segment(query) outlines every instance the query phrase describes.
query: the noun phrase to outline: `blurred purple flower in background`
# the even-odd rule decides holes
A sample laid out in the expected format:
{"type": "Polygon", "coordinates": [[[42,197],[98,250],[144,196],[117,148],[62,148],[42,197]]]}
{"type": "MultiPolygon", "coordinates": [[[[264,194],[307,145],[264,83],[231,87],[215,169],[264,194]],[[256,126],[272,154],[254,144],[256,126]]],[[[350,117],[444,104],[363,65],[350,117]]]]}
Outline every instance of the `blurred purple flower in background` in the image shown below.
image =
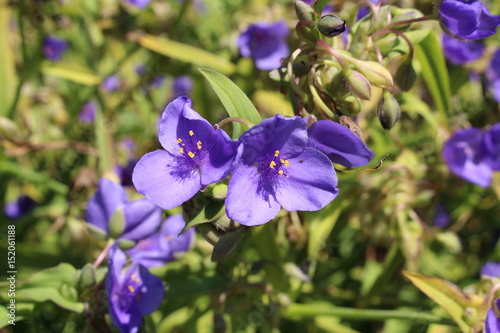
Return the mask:
{"type": "Polygon", "coordinates": [[[452,63],[456,65],[462,65],[477,59],[481,57],[484,53],[485,49],[485,45],[483,43],[474,41],[462,41],[444,34],[442,36],[443,48],[445,57],[452,63]]]}
{"type": "MultiPolygon", "coordinates": [[[[334,10],[333,5],[329,3],[323,8],[322,15],[323,15],[332,13],[334,10]]],[[[304,2],[309,5],[313,5],[313,4],[315,0],[301,0],[304,2]]]]}
{"type": "Polygon", "coordinates": [[[146,74],[147,68],[145,64],[138,64],[137,66],[136,64],[135,71],[137,75],[142,75],[146,74]]]}
{"type": "Polygon", "coordinates": [[[120,179],[120,182],[122,186],[133,186],[132,177],[134,168],[137,163],[137,160],[133,158],[130,158],[125,166],[121,165],[116,166],[115,170],[117,174],[120,179]]]}
{"type": "Polygon", "coordinates": [[[51,61],[55,62],[60,60],[67,49],[68,48],[68,44],[66,40],[53,36],[46,36],[43,42],[42,48],[42,52],[46,58],[51,61]]]}
{"type": "Polygon", "coordinates": [[[87,205],[86,220],[92,228],[111,237],[133,241],[138,241],[147,237],[154,233],[160,225],[162,218],[162,209],[158,207],[145,198],[130,202],[127,194],[121,185],[103,177],[99,182],[98,189],[89,201],[87,205]]]}
{"type": "Polygon", "coordinates": [[[156,89],[157,89],[162,86],[165,81],[166,77],[163,75],[159,75],[155,77],[150,81],[150,84],[151,88],[156,89]]]}
{"type": "Polygon", "coordinates": [[[116,75],[109,75],[111,76],[107,76],[103,81],[101,85],[104,91],[115,91],[119,88],[120,82],[120,81],[116,75]]]}
{"type": "Polygon", "coordinates": [[[500,278],[500,262],[497,262],[489,261],[481,268],[480,273],[481,276],[488,276],[496,278],[500,278]]]}
{"type": "Polygon", "coordinates": [[[444,0],[441,5],[438,13],[440,21],[446,30],[463,39],[467,39],[471,40],[478,39],[482,39],[496,34],[497,27],[500,25],[500,16],[492,15],[482,2],[477,0],[473,0],[469,1],[465,0],[444,0]]]}
{"type": "Polygon", "coordinates": [[[490,85],[490,89],[496,101],[500,103],[500,48],[498,48],[493,55],[491,59],[490,64],[486,72],[486,77],[490,85]]]}
{"type": "Polygon", "coordinates": [[[108,272],[105,279],[105,285],[108,302],[108,308],[111,319],[114,325],[123,333],[137,332],[142,322],[143,317],[153,312],[161,305],[165,292],[165,287],[160,278],[149,272],[144,266],[134,262],[126,269],[124,270],[127,260],[125,255],[118,247],[116,243],[111,246],[108,257],[108,272]]]}
{"type": "Polygon", "coordinates": [[[93,101],[87,101],[89,102],[85,103],[78,117],[79,122],[85,124],[93,123],[95,120],[95,118],[97,110],[97,104],[93,101]]]}
{"type": "Polygon", "coordinates": [[[440,228],[444,228],[448,226],[451,220],[451,218],[445,206],[441,203],[439,203],[436,207],[436,209],[433,220],[434,225],[440,228]]]}
{"type": "Polygon", "coordinates": [[[485,323],[485,333],[500,333],[500,315],[498,318],[495,314],[495,310],[494,312],[493,306],[497,308],[497,313],[500,308],[500,298],[497,298],[493,303],[491,308],[488,311],[485,323]]]}
{"type": "Polygon", "coordinates": [[[493,125],[489,130],[485,132],[483,140],[482,149],[485,159],[489,164],[494,171],[500,171],[500,122],[493,125]]]}
{"type": "Polygon", "coordinates": [[[256,67],[261,70],[272,70],[281,66],[281,58],[286,58],[289,54],[289,48],[286,41],[289,31],[284,20],[273,23],[258,23],[250,25],[239,37],[237,42],[240,52],[243,57],[249,57],[253,58],[256,67]]]}
{"type": "Polygon", "coordinates": [[[28,213],[35,207],[36,203],[32,198],[26,195],[20,195],[16,200],[6,203],[4,207],[4,212],[6,216],[12,219],[17,219],[24,215],[28,213]]]}
{"type": "Polygon", "coordinates": [[[142,240],[133,248],[126,252],[135,261],[147,267],[154,267],[161,266],[168,262],[175,260],[176,254],[188,251],[194,240],[195,235],[194,228],[190,228],[184,233],[179,235],[186,224],[181,214],[177,214],[169,217],[164,221],[160,231],[146,239],[142,240]]]}
{"type": "MultiPolygon", "coordinates": [[[[358,9],[358,10],[356,18],[356,22],[360,20],[369,14],[370,14],[371,10],[372,9],[368,6],[363,6],[358,9]]],[[[378,0],[369,0],[369,2],[375,5],[378,3],[378,0]]]]}
{"type": "Polygon", "coordinates": [[[314,211],[322,208],[338,195],[337,178],[331,161],[321,152],[313,148],[308,147],[308,140],[305,120],[299,117],[285,117],[277,115],[263,121],[242,134],[240,140],[243,144],[244,148],[241,161],[236,167],[229,181],[228,192],[226,199],[226,214],[232,219],[246,226],[253,226],[266,223],[277,215],[281,207],[289,211],[314,211]]]}
{"type": "Polygon", "coordinates": [[[147,7],[151,0],[125,0],[125,2],[140,9],[143,9],[147,7]]]}
{"type": "Polygon", "coordinates": [[[176,207],[194,196],[203,186],[220,181],[229,174],[238,155],[239,143],[230,139],[228,135],[221,129],[215,130],[211,124],[191,108],[191,100],[184,95],[169,103],[164,111],[159,124],[159,141],[165,150],[157,150],[144,155],[137,164],[134,170],[132,179],[137,191],[162,208],[169,209],[176,207]]]}
{"type": "Polygon", "coordinates": [[[174,99],[181,96],[188,96],[190,95],[193,88],[193,83],[192,79],[188,76],[186,75],[182,75],[184,76],[179,76],[174,79],[172,84],[172,88],[173,98],[174,99]]]}

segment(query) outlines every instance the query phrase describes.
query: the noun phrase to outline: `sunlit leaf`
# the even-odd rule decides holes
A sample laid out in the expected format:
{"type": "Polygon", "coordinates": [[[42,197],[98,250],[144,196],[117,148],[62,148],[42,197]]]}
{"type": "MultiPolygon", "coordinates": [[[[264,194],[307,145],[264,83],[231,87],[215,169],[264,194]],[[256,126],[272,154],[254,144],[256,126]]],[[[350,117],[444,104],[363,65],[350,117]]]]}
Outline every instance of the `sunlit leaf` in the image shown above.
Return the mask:
{"type": "Polygon", "coordinates": [[[92,86],[99,84],[101,82],[101,78],[97,75],[89,70],[85,68],[73,65],[55,64],[46,63],[41,67],[41,72],[46,75],[56,77],[85,85],[92,86]]]}
{"type": "Polygon", "coordinates": [[[23,288],[17,291],[16,292],[16,300],[23,301],[27,301],[29,300],[37,302],[52,301],[61,307],[66,309],[72,311],[80,313],[84,311],[84,303],[72,301],[66,298],[61,295],[58,289],[51,287],[34,287],[32,288],[23,288]]]}

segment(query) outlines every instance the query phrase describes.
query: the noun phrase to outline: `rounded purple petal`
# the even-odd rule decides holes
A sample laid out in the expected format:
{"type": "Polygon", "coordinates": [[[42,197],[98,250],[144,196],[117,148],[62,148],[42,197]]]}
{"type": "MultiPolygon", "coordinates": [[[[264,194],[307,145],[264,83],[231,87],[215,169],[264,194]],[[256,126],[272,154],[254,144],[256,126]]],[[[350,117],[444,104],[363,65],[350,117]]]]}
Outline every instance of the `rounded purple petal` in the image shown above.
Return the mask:
{"type": "Polygon", "coordinates": [[[90,101],[86,103],[85,103],[78,117],[79,122],[85,124],[93,123],[95,120],[96,115],[97,111],[97,105],[94,101],[90,101]]]}
{"type": "Polygon", "coordinates": [[[462,65],[475,60],[481,57],[484,53],[485,49],[485,45],[481,42],[469,41],[462,41],[444,34],[443,35],[443,44],[444,54],[447,59],[452,63],[456,65],[462,65]]]}
{"type": "Polygon", "coordinates": [[[136,241],[143,239],[153,234],[158,228],[162,220],[162,209],[146,199],[141,199],[130,203],[124,208],[125,222],[125,229],[120,238],[136,241]]]}
{"type": "Polygon", "coordinates": [[[496,171],[500,171],[500,122],[493,125],[489,130],[485,132],[483,140],[483,144],[482,146],[484,159],[488,162],[492,169],[496,171]]]}
{"type": "Polygon", "coordinates": [[[139,264],[139,278],[142,284],[140,288],[141,297],[139,299],[135,299],[134,305],[138,310],[142,316],[148,315],[156,310],[160,306],[165,294],[165,287],[162,282],[160,278],[156,276],[151,273],[143,266],[139,264]]]}
{"type": "Polygon", "coordinates": [[[179,157],[162,150],[156,150],[145,155],[141,158],[134,169],[132,180],[138,192],[144,195],[155,204],[165,209],[171,209],[190,199],[202,186],[199,172],[183,156],[179,157]]]}
{"type": "Polygon", "coordinates": [[[108,230],[109,221],[114,212],[120,207],[129,203],[129,199],[125,191],[122,186],[106,178],[101,178],[98,184],[98,189],[88,202],[86,214],[86,221],[91,224],[102,230],[107,234],[108,230]]]}
{"type": "Polygon", "coordinates": [[[124,0],[131,5],[136,7],[140,9],[142,9],[146,8],[148,4],[149,4],[151,0],[124,0]]]}
{"type": "Polygon", "coordinates": [[[173,94],[174,97],[191,95],[190,94],[193,88],[193,83],[192,79],[188,76],[187,75],[183,75],[175,78],[172,84],[172,88],[173,94]]]}
{"type": "Polygon", "coordinates": [[[500,333],[500,318],[496,316],[492,308],[490,308],[487,313],[485,324],[485,333],[500,333]]]}
{"type": "Polygon", "coordinates": [[[481,268],[480,273],[481,276],[488,276],[496,278],[500,278],[500,262],[497,262],[489,261],[481,268]]]}
{"type": "Polygon", "coordinates": [[[488,162],[483,159],[480,150],[483,138],[483,133],[476,128],[458,130],[444,145],[442,154],[444,160],[451,172],[462,178],[479,186],[486,187],[490,185],[492,178],[492,170],[488,162]]]}
{"type": "Polygon", "coordinates": [[[4,211],[5,215],[11,219],[15,219],[19,218],[33,209],[36,203],[32,198],[26,195],[20,195],[16,200],[6,203],[4,207],[4,211]]]}
{"type": "Polygon", "coordinates": [[[285,176],[280,179],[279,189],[276,194],[277,201],[288,211],[315,211],[321,209],[330,202],[337,196],[339,191],[336,187],[338,182],[333,166],[329,159],[323,154],[312,148],[306,148],[303,153],[296,157],[288,160],[289,166],[285,168],[285,176]]]}
{"type": "Polygon", "coordinates": [[[44,40],[42,46],[42,52],[47,59],[54,62],[59,61],[68,48],[68,44],[66,40],[53,36],[47,36],[44,40]]]}
{"type": "Polygon", "coordinates": [[[228,187],[228,193],[226,197],[226,212],[228,217],[246,226],[252,226],[264,224],[276,216],[280,210],[280,205],[277,201],[275,195],[276,190],[272,183],[263,181],[256,167],[240,164],[234,171],[230,179],[228,187]]]}
{"type": "Polygon", "coordinates": [[[338,123],[327,120],[320,120],[311,125],[308,129],[309,141],[310,145],[323,153],[333,162],[349,167],[357,167],[365,165],[373,158],[374,154],[366,145],[363,141],[347,128],[338,123]]]}
{"type": "Polygon", "coordinates": [[[103,81],[101,85],[103,89],[103,90],[108,91],[110,92],[115,91],[119,88],[120,82],[119,78],[115,75],[109,75],[111,76],[107,76],[103,81]]]}

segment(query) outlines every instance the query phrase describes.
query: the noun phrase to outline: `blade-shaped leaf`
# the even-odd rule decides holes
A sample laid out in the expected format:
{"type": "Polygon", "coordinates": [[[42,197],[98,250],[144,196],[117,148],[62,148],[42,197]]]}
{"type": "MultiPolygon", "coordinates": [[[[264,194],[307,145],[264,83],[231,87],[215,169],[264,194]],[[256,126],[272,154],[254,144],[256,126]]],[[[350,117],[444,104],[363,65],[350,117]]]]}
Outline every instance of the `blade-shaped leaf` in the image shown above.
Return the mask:
{"type": "Polygon", "coordinates": [[[145,34],[140,37],[138,41],[140,45],[150,50],[171,58],[193,64],[199,66],[212,68],[226,74],[232,74],[235,70],[235,65],[228,61],[218,56],[201,49],[185,44],[167,39],[145,34]]]}
{"type": "Polygon", "coordinates": [[[23,288],[16,292],[16,300],[23,301],[28,301],[43,302],[48,300],[52,301],[61,307],[66,309],[72,311],[80,313],[84,311],[84,304],[80,302],[71,301],[61,295],[57,288],[50,287],[42,287],[38,288],[23,288]]]}
{"type": "Polygon", "coordinates": [[[42,66],[41,70],[43,74],[56,77],[85,85],[92,86],[99,84],[101,82],[101,78],[94,73],[87,69],[78,66],[58,64],[55,65],[46,63],[46,64],[42,66]]]}
{"type": "Polygon", "coordinates": [[[450,315],[464,332],[470,331],[470,327],[463,319],[464,312],[467,307],[479,309],[483,303],[483,299],[477,295],[465,293],[457,286],[447,281],[442,279],[421,274],[404,271],[403,274],[419,289],[429,297],[444,308],[445,308],[450,315]]]}
{"type": "MultiPolygon", "coordinates": [[[[229,115],[232,117],[239,117],[247,120],[254,124],[258,124],[261,120],[261,117],[255,107],[250,100],[240,88],[227,77],[215,71],[207,69],[200,69],[200,71],[209,82],[221,101],[229,115]]],[[[237,138],[244,132],[245,128],[239,123],[234,123],[233,132],[233,138],[237,138]]]]}
{"type": "Polygon", "coordinates": [[[76,270],[73,266],[67,263],[62,263],[57,266],[45,269],[32,275],[23,285],[23,287],[53,287],[58,288],[63,283],[69,283],[73,282],[73,277],[75,276],[76,270]]]}
{"type": "Polygon", "coordinates": [[[8,38],[11,33],[9,26],[11,22],[10,18],[11,8],[7,5],[7,1],[4,1],[0,7],[0,48],[3,52],[0,52],[0,115],[7,115],[13,99],[17,83],[17,79],[15,73],[15,64],[12,50],[9,44],[8,38]]]}

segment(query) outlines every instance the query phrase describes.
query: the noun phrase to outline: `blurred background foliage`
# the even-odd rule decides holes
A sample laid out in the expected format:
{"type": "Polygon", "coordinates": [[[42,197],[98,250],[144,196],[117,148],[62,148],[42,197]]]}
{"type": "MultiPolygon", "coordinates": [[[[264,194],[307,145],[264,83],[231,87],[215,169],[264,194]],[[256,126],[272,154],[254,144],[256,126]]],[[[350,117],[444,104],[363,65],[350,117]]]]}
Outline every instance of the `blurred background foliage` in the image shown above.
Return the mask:
{"type": "MultiPolygon", "coordinates": [[[[454,129],[471,126],[484,127],[499,120],[499,105],[485,91],[484,82],[468,79],[471,69],[484,70],[487,59],[465,66],[446,65],[451,97],[446,119],[441,117],[422,74],[423,66],[416,60],[417,84],[409,91],[397,95],[402,111],[400,122],[389,132],[381,128],[375,111],[382,92],[374,89],[371,101],[364,102],[358,121],[366,143],[375,153],[372,167],[388,153],[389,157],[377,171],[355,173],[338,173],[340,194],[328,207],[318,212],[281,212],[279,219],[247,232],[237,253],[219,264],[209,261],[212,248],[199,234],[194,248],[176,261],[152,270],[169,285],[163,306],[145,320],[149,332],[458,332],[444,311],[417,289],[400,273],[403,269],[446,279],[464,289],[479,285],[479,270],[487,260],[499,261],[500,180],[496,174],[493,187],[481,188],[450,174],[441,157],[441,147],[454,129]],[[449,215],[449,224],[441,227],[434,223],[439,206],[449,215]],[[391,314],[356,311],[367,309],[392,310],[391,314]]],[[[88,233],[85,221],[85,207],[101,176],[117,178],[116,168],[158,147],[156,124],[165,105],[175,97],[172,87],[175,78],[187,74],[193,81],[192,99],[194,108],[213,124],[227,116],[223,106],[197,68],[211,68],[229,76],[250,98],[264,118],[279,113],[292,116],[292,106],[268,74],[255,68],[251,59],[240,57],[234,40],[249,23],[285,19],[292,30],[297,22],[291,0],[152,1],[143,11],[118,0],[26,1],[0,1],[0,202],[2,206],[24,193],[35,200],[35,207],[16,220],[16,262],[19,285],[35,273],[65,262],[78,269],[95,260],[105,244],[88,233]],[[69,42],[68,49],[59,62],[50,62],[41,52],[45,36],[55,35],[69,42]],[[77,117],[87,101],[97,102],[96,121],[83,125],[77,117]],[[116,91],[105,91],[100,83],[109,75],[116,75],[121,83],[116,91]],[[122,141],[131,139],[135,144],[131,152],[122,141]],[[156,86],[151,80],[163,76],[165,80],[156,86]],[[146,66],[142,75],[135,72],[138,65],[146,66]]],[[[14,332],[92,332],[84,315],[45,298],[36,301],[18,298],[17,319],[14,332]]],[[[433,10],[431,1],[407,0],[396,5],[417,8],[427,15],[433,10]]],[[[355,2],[333,2],[339,17],[351,17],[355,2]]],[[[288,38],[291,51],[300,45],[293,32],[288,38]]],[[[490,12],[500,13],[500,2],[491,2],[490,12]]],[[[103,307],[105,302],[97,297],[88,304],[103,307]]],[[[132,186],[127,188],[132,198],[140,197],[132,186]]],[[[0,260],[0,272],[7,272],[6,260],[0,260]]],[[[491,38],[491,45],[500,42],[498,34],[491,38]]],[[[0,233],[6,238],[5,222],[0,233]]],[[[8,246],[1,241],[2,254],[8,246]]],[[[429,28],[440,31],[429,22],[429,28]]]]}

